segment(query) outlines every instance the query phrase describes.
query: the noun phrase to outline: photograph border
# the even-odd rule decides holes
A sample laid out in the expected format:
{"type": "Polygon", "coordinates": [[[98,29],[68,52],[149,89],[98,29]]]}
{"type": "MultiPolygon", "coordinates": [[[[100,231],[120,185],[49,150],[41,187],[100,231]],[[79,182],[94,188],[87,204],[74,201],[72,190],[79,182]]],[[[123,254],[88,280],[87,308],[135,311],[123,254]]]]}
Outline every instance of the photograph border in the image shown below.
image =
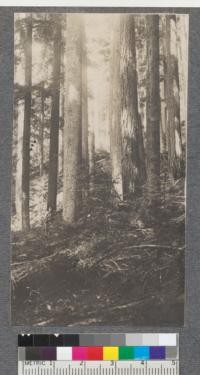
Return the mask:
{"type": "MultiPolygon", "coordinates": [[[[12,123],[13,64],[13,12],[39,11],[50,12],[58,12],[75,11],[71,8],[33,8],[19,7],[17,8],[0,8],[0,101],[2,108],[0,112],[0,228],[0,246],[2,259],[0,265],[1,282],[0,299],[1,330],[0,351],[1,359],[0,366],[3,375],[7,373],[16,373],[17,355],[17,333],[24,332],[28,333],[83,332],[154,332],[173,332],[174,328],[158,328],[112,327],[100,328],[90,327],[69,329],[58,327],[11,327],[9,313],[10,299],[9,295],[10,283],[10,192],[12,123]]],[[[200,115],[200,69],[200,8],[185,8],[185,11],[181,8],[147,8],[144,12],[177,13],[190,13],[189,48],[189,69],[188,92],[188,143],[187,152],[186,225],[185,277],[186,283],[185,326],[176,330],[180,335],[180,361],[181,375],[198,375],[200,363],[199,351],[200,339],[200,316],[199,312],[200,306],[199,299],[200,277],[200,260],[199,253],[200,233],[199,229],[200,221],[200,188],[200,149],[199,145],[200,133],[199,119],[200,115]]],[[[142,12],[144,8],[118,8],[117,12],[127,12],[131,11],[142,12]]],[[[86,8],[92,12],[112,12],[113,8],[86,8]]],[[[85,8],[77,8],[75,12],[82,12],[85,8]]]]}

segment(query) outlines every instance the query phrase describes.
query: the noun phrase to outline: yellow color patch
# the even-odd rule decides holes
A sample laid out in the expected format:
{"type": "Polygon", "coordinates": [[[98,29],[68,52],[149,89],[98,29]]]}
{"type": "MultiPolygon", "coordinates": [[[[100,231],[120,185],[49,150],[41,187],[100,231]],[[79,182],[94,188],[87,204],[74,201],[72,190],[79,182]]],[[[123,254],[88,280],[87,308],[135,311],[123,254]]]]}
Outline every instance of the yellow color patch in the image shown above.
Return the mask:
{"type": "Polygon", "coordinates": [[[103,347],[103,360],[118,360],[119,358],[119,351],[118,347],[103,347]]]}

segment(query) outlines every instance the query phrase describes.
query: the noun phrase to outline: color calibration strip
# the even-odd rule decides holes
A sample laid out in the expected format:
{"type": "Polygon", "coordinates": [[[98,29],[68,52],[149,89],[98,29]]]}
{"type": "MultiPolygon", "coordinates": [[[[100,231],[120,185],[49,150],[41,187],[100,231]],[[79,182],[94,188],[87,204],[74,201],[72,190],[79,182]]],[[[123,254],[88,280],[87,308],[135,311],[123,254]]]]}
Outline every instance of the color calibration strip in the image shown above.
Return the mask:
{"type": "Polygon", "coordinates": [[[37,334],[33,335],[29,334],[23,334],[18,336],[18,346],[24,347],[33,346],[46,347],[51,346],[60,347],[64,346],[73,347],[84,346],[89,347],[94,346],[99,347],[103,346],[107,347],[112,346],[110,347],[139,346],[157,347],[159,346],[164,347],[162,346],[174,347],[178,346],[178,335],[170,333],[170,334],[163,333],[159,334],[145,333],[123,334],[118,334],[49,334],[51,335],[43,334],[37,334]]]}
{"type": "Polygon", "coordinates": [[[54,361],[58,360],[69,361],[103,361],[136,360],[173,360],[178,359],[178,354],[177,347],[153,346],[138,346],[130,347],[132,346],[110,347],[112,346],[104,347],[98,347],[94,346],[92,347],[81,346],[77,347],[18,347],[18,361],[54,361]]]}
{"type": "Polygon", "coordinates": [[[106,375],[179,375],[179,347],[178,334],[148,334],[63,334],[48,335],[42,334],[31,335],[27,334],[18,336],[18,375],[106,375]]]}

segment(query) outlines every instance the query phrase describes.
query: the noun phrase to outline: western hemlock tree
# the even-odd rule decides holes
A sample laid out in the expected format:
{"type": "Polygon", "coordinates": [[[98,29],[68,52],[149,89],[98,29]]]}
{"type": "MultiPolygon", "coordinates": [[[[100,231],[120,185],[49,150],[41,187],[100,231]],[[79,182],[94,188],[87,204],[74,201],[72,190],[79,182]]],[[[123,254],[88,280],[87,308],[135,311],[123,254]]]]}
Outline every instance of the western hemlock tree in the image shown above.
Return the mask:
{"type": "Polygon", "coordinates": [[[23,136],[24,114],[24,101],[22,98],[21,100],[17,100],[15,101],[16,111],[16,116],[17,136],[17,140],[16,145],[17,149],[16,156],[16,170],[15,189],[15,202],[16,212],[18,224],[19,229],[22,230],[22,176],[23,154],[23,136]]]}
{"type": "Polygon", "coordinates": [[[114,24],[115,24],[113,32],[112,45],[113,50],[112,51],[111,65],[112,67],[110,96],[111,96],[110,105],[110,143],[111,155],[112,177],[114,193],[118,199],[123,200],[122,171],[122,148],[121,125],[121,112],[120,73],[120,22],[119,16],[115,16],[116,18],[114,24]]]}
{"type": "Polygon", "coordinates": [[[183,160],[182,139],[181,135],[180,112],[180,94],[179,75],[177,43],[177,33],[176,16],[167,15],[166,18],[166,36],[165,34],[166,42],[166,75],[165,79],[166,89],[166,100],[167,122],[167,132],[168,154],[169,173],[172,178],[176,178],[180,177],[183,173],[183,160]]]}
{"type": "Polygon", "coordinates": [[[90,191],[93,191],[94,189],[94,184],[95,166],[95,137],[94,130],[91,126],[89,129],[88,140],[88,146],[89,164],[89,185],[90,191]]]}
{"type": "Polygon", "coordinates": [[[160,191],[160,94],[159,85],[160,81],[159,70],[159,15],[146,15],[147,31],[147,78],[146,106],[147,126],[146,135],[147,139],[146,143],[147,163],[147,187],[148,197],[151,204],[157,203],[160,191]]]}
{"type": "Polygon", "coordinates": [[[82,46],[81,27],[80,16],[76,14],[69,14],[67,18],[66,45],[66,51],[65,62],[66,66],[65,81],[65,107],[64,132],[64,160],[63,183],[63,218],[66,223],[69,224],[73,223],[77,218],[78,214],[78,210],[80,207],[80,177],[81,165],[80,154],[82,154],[81,145],[82,107],[82,68],[81,64],[82,60],[82,46]]]}
{"type": "Polygon", "coordinates": [[[43,176],[44,158],[44,131],[45,113],[45,99],[44,86],[44,82],[42,82],[41,87],[41,118],[39,132],[39,139],[40,157],[40,163],[39,167],[40,171],[40,176],[43,176]]]}
{"type": "Polygon", "coordinates": [[[31,101],[32,93],[31,95],[32,83],[32,16],[30,13],[25,20],[26,29],[25,33],[26,33],[24,44],[25,66],[25,87],[24,110],[24,117],[23,140],[23,146],[22,173],[22,230],[30,230],[29,202],[30,180],[30,138],[31,116],[31,101]]]}
{"type": "Polygon", "coordinates": [[[143,137],[140,116],[138,109],[137,65],[136,58],[135,22],[135,15],[122,15],[121,20],[120,34],[121,36],[121,58],[120,65],[121,87],[121,113],[122,135],[122,145],[123,153],[122,158],[123,186],[124,194],[127,195],[136,191],[138,187],[144,183],[145,177],[145,161],[143,137]]]}
{"type": "Polygon", "coordinates": [[[47,209],[54,211],[56,210],[57,188],[58,164],[58,154],[59,124],[60,102],[60,80],[61,58],[61,18],[59,14],[56,14],[54,19],[55,25],[54,33],[53,50],[53,72],[52,95],[51,123],[50,130],[50,140],[49,163],[49,168],[48,191],[48,200],[47,209]]]}
{"type": "Polygon", "coordinates": [[[86,40],[85,32],[84,28],[81,29],[83,30],[82,37],[82,158],[83,170],[83,174],[84,180],[83,178],[84,187],[83,192],[86,197],[87,195],[89,179],[89,173],[88,156],[89,158],[88,151],[88,94],[87,73],[87,61],[86,40]]]}

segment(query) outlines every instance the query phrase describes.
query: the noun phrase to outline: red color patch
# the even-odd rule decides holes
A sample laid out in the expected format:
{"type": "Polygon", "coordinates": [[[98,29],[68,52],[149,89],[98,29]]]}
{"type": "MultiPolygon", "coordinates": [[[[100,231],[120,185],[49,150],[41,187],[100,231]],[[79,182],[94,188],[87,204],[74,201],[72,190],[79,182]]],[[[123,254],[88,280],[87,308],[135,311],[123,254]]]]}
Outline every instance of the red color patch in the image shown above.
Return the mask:
{"type": "Polygon", "coordinates": [[[88,360],[103,360],[103,347],[88,347],[88,360]]]}

